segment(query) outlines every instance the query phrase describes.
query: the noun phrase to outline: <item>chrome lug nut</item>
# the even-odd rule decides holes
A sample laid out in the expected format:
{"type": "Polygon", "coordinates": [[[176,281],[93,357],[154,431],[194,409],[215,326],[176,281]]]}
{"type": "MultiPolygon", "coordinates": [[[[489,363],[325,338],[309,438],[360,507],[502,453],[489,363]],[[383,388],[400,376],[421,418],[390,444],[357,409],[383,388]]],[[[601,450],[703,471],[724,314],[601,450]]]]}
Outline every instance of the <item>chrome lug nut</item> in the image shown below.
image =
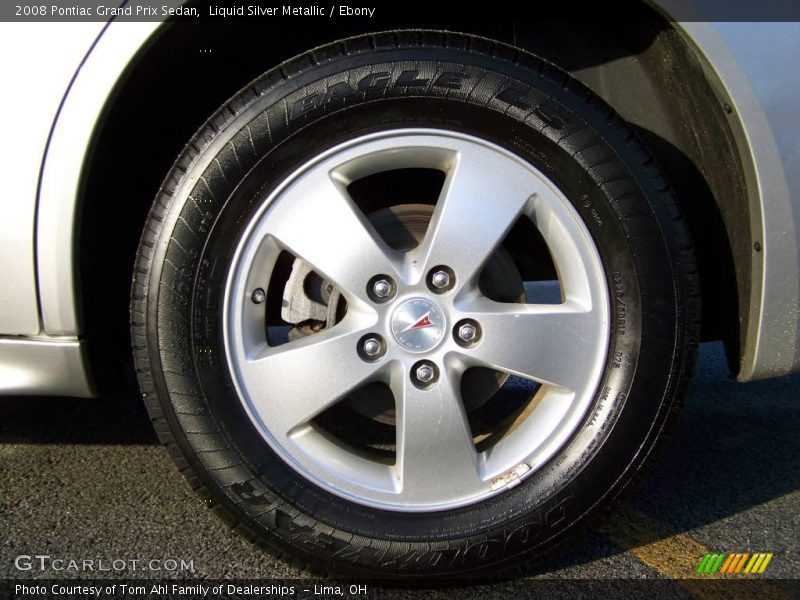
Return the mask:
{"type": "Polygon", "coordinates": [[[435,371],[433,367],[429,365],[425,364],[418,367],[416,371],[416,377],[418,381],[425,384],[429,383],[434,380],[435,376],[435,371]]]}
{"type": "Polygon", "coordinates": [[[261,288],[257,288],[252,292],[251,299],[253,303],[258,304],[263,303],[266,298],[265,291],[261,288]]]}
{"type": "Polygon", "coordinates": [[[454,288],[456,280],[454,271],[449,267],[445,265],[439,265],[432,268],[427,274],[426,281],[428,287],[434,294],[443,294],[449,292],[454,288]]]}
{"type": "Polygon", "coordinates": [[[357,351],[361,359],[370,362],[374,362],[380,360],[384,355],[386,351],[386,346],[383,338],[379,335],[373,333],[363,336],[360,340],[357,347],[357,351]]]}
{"type": "Polygon", "coordinates": [[[380,341],[376,338],[367,338],[363,343],[362,347],[364,355],[368,357],[373,358],[377,357],[381,354],[382,350],[382,345],[380,341]]]}
{"type": "Polygon", "coordinates": [[[480,325],[475,321],[471,319],[466,319],[457,323],[453,329],[452,333],[456,343],[465,348],[470,348],[479,343],[482,333],[480,325]]]}
{"type": "Polygon", "coordinates": [[[460,326],[458,330],[458,336],[462,341],[466,342],[470,342],[474,341],[477,337],[477,329],[473,324],[467,323],[460,326]]]}
{"type": "Polygon", "coordinates": [[[436,272],[432,276],[431,281],[434,287],[440,289],[444,289],[450,285],[450,275],[445,271],[441,270],[436,272]]]}
{"type": "Polygon", "coordinates": [[[379,279],[373,283],[373,292],[376,297],[380,298],[384,298],[388,297],[391,293],[392,289],[391,283],[384,279],[379,279]]]}

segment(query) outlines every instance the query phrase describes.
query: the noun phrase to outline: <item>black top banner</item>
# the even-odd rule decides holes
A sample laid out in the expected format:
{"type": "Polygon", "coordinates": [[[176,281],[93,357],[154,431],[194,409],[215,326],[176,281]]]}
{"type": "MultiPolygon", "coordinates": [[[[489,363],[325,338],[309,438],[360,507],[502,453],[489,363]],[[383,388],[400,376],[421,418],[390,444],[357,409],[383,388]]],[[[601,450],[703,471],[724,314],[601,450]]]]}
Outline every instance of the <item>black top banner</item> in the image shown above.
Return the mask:
{"type": "Polygon", "coordinates": [[[242,20],[276,23],[308,19],[321,20],[367,20],[386,25],[396,20],[413,18],[436,19],[445,18],[455,22],[476,21],[542,20],[639,21],[649,16],[676,21],[800,21],[800,0],[623,0],[598,2],[552,1],[461,3],[438,3],[413,0],[380,4],[367,0],[358,0],[352,3],[336,3],[326,0],[317,3],[246,0],[239,2],[192,0],[50,0],[46,1],[12,0],[0,3],[0,22],[21,22],[142,21],[219,21],[242,20]]]}

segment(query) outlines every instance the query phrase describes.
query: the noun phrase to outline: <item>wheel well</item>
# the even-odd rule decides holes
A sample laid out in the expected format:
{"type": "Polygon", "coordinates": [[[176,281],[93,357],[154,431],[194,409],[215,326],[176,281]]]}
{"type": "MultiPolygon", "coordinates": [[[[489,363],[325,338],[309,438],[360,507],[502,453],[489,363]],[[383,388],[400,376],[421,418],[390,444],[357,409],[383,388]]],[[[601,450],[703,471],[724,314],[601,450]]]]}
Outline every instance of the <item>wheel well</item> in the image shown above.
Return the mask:
{"type": "MultiPolygon", "coordinates": [[[[128,341],[129,291],[135,252],[149,207],[164,176],[188,139],[227,98],[264,71],[314,46],[359,33],[367,29],[323,26],[278,30],[247,22],[220,23],[176,23],[163,26],[124,75],[110,101],[95,135],[94,150],[84,171],[79,238],[79,276],[85,331],[95,378],[102,390],[124,381],[132,363],[128,341]]],[[[725,339],[730,356],[738,359],[739,305],[749,291],[749,232],[742,169],[724,109],[704,77],[702,69],[686,43],[669,24],[643,6],[641,24],[634,28],[631,22],[599,25],[591,23],[461,23],[422,22],[392,23],[393,28],[409,27],[458,30],[513,44],[553,62],[584,82],[633,124],[657,156],[680,200],[697,247],[703,290],[703,339],[725,339]],[[746,250],[729,243],[740,239],[746,250]]]]}
{"type": "Polygon", "coordinates": [[[740,341],[745,340],[750,289],[752,241],[747,193],[742,160],[733,133],[735,116],[729,102],[718,96],[690,42],[671,24],[642,8],[641,20],[634,25],[629,21],[602,24],[581,21],[567,25],[562,30],[535,23],[517,27],[517,45],[564,68],[600,96],[631,124],[654,153],[677,197],[691,232],[697,255],[703,301],[702,320],[702,341],[724,340],[727,352],[730,371],[738,372],[740,341]]]}

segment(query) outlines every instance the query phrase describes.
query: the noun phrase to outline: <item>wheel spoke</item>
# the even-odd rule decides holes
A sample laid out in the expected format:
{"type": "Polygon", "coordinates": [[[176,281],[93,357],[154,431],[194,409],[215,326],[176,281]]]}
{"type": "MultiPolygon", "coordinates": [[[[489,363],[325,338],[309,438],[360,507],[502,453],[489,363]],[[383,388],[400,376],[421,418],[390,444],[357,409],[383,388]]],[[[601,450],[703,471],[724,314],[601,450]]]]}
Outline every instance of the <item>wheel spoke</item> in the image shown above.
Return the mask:
{"type": "Polygon", "coordinates": [[[469,362],[511,373],[524,378],[574,391],[584,385],[596,359],[599,336],[605,324],[598,323],[599,316],[592,311],[571,303],[548,305],[526,305],[498,303],[487,300],[476,301],[464,315],[479,321],[483,331],[481,342],[475,347],[464,351],[464,356],[469,362]]]}
{"type": "Polygon", "coordinates": [[[419,249],[412,253],[411,260],[420,266],[419,277],[437,265],[447,265],[456,272],[460,287],[471,280],[501,242],[518,217],[535,188],[535,182],[521,166],[491,152],[479,151],[462,151],[447,177],[425,238],[419,249]]]}
{"type": "Polygon", "coordinates": [[[402,494],[408,501],[421,500],[433,490],[446,489],[452,494],[473,491],[480,485],[477,457],[470,429],[457,387],[447,377],[443,377],[432,389],[422,390],[412,385],[407,374],[399,375],[391,381],[397,407],[397,468],[401,478],[402,494]]]}
{"type": "Polygon", "coordinates": [[[271,431],[280,435],[288,435],[297,427],[307,422],[361,385],[377,377],[383,367],[379,364],[365,362],[357,355],[357,345],[365,330],[342,329],[343,322],[333,329],[318,333],[286,345],[268,349],[253,359],[244,361],[241,366],[241,375],[249,392],[250,398],[256,411],[271,431]],[[314,371],[313,381],[308,381],[309,369],[314,371]]]}
{"type": "Polygon", "coordinates": [[[330,280],[348,296],[366,299],[366,283],[373,275],[386,274],[395,277],[402,260],[401,254],[389,248],[377,234],[342,186],[333,180],[326,171],[315,171],[292,185],[285,193],[285,197],[269,213],[269,228],[264,232],[277,240],[280,245],[312,265],[315,270],[330,280]]]}

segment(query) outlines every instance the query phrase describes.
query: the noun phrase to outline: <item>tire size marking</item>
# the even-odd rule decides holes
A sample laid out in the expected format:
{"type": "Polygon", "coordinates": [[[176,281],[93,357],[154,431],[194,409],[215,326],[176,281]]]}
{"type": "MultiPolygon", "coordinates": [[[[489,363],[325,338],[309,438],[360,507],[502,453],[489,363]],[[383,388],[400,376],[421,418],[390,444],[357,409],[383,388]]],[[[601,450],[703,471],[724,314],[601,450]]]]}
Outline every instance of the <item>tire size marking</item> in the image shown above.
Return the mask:
{"type": "Polygon", "coordinates": [[[588,424],[590,426],[594,425],[597,420],[600,416],[603,410],[604,405],[607,400],[612,388],[608,386],[604,386],[601,395],[597,401],[588,424]]]}
{"type": "Polygon", "coordinates": [[[581,204],[584,208],[588,210],[593,219],[599,228],[603,228],[604,222],[602,218],[595,207],[594,207],[591,199],[588,195],[584,195],[581,199],[581,204]]]}
{"type": "Polygon", "coordinates": [[[615,302],[614,317],[615,315],[615,331],[618,336],[624,336],[626,332],[627,320],[626,318],[627,306],[624,300],[625,292],[625,285],[622,279],[621,273],[615,270],[612,274],[612,291],[615,302]]]}

